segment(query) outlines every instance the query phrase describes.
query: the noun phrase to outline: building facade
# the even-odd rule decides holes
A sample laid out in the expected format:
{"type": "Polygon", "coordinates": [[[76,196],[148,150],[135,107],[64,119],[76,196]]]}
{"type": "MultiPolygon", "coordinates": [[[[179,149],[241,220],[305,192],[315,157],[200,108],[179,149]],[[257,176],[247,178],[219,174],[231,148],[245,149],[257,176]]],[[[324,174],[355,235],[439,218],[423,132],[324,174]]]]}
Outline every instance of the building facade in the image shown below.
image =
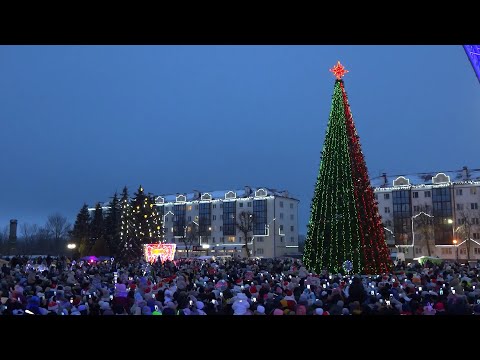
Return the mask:
{"type": "Polygon", "coordinates": [[[384,173],[381,177],[371,179],[387,239],[387,243],[392,251],[396,250],[405,253],[405,259],[412,259],[424,256],[435,256],[441,258],[453,260],[480,260],[480,169],[470,170],[465,166],[462,170],[442,172],[430,174],[425,173],[401,176],[388,176],[384,173]]]}
{"type": "Polygon", "coordinates": [[[183,238],[187,236],[188,227],[193,223],[198,226],[198,243],[193,245],[195,252],[205,255],[246,255],[244,235],[237,227],[242,212],[253,215],[252,231],[248,235],[248,245],[252,256],[270,258],[298,254],[298,200],[289,196],[288,191],[281,191],[265,188],[255,188],[247,186],[243,189],[207,192],[196,191],[187,194],[163,195],[156,197],[156,204],[164,226],[164,240],[168,243],[176,243],[178,256],[186,256],[183,238]]]}

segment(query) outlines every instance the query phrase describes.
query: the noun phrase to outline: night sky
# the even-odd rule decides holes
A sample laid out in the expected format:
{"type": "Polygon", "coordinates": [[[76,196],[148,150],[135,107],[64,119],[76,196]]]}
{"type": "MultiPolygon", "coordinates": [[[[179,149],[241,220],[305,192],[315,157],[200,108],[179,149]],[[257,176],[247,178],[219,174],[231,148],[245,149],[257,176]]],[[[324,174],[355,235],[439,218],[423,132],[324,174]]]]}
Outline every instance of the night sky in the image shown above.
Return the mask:
{"type": "Polygon", "coordinates": [[[329,70],[339,59],[350,72],[344,77],[345,85],[370,176],[459,169],[463,166],[479,168],[480,120],[480,86],[461,44],[456,46],[0,46],[0,154],[3,170],[0,177],[0,229],[12,219],[43,225],[48,215],[58,212],[73,222],[84,202],[93,207],[97,201],[106,201],[126,184],[132,193],[141,183],[147,192],[162,194],[238,189],[247,185],[287,190],[300,201],[299,233],[305,233],[328,118],[335,79],[329,70]]]}

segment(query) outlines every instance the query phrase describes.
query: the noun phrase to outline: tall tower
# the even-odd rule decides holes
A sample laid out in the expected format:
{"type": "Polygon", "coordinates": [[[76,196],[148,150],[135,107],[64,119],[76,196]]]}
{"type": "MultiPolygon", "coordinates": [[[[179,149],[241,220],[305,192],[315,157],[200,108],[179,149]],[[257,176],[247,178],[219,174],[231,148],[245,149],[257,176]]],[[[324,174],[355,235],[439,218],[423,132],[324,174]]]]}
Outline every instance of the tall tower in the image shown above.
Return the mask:
{"type": "Polygon", "coordinates": [[[10,222],[10,230],[8,242],[8,254],[16,254],[17,233],[17,220],[15,219],[11,219],[10,222]]]}
{"type": "Polygon", "coordinates": [[[330,115],[321,157],[320,166],[313,197],[304,254],[304,262],[307,267],[317,272],[326,269],[332,272],[354,271],[354,273],[377,274],[385,272],[389,269],[390,259],[383,228],[367,171],[366,165],[346,94],[342,77],[348,72],[339,62],[330,70],[336,77],[330,115]]]}

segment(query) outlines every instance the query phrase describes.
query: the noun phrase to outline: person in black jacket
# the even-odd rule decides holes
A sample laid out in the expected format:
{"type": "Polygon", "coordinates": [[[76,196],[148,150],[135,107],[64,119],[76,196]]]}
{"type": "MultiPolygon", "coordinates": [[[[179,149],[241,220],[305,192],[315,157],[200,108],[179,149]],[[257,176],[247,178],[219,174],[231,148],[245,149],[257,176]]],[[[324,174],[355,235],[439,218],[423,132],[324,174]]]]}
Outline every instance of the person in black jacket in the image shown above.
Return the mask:
{"type": "Polygon", "coordinates": [[[349,303],[356,301],[357,301],[361,304],[363,304],[367,297],[367,294],[362,283],[360,278],[358,277],[354,277],[352,281],[352,283],[349,287],[349,292],[348,290],[349,295],[348,300],[349,303]]]}

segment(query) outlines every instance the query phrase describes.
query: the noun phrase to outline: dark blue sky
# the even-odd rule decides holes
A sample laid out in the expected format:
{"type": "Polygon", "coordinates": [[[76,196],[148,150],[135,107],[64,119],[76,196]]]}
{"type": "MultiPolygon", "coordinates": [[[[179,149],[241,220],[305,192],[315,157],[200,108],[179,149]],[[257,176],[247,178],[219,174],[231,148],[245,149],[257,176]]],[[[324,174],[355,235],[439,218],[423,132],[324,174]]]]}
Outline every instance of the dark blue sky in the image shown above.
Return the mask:
{"type": "Polygon", "coordinates": [[[85,201],[92,207],[96,201],[105,201],[126,184],[132,192],[141,183],[147,192],[158,194],[240,188],[246,185],[285,189],[300,200],[300,233],[305,233],[333,92],[334,78],[329,70],[339,59],[349,71],[345,78],[345,85],[370,175],[377,176],[383,171],[393,174],[422,171],[455,170],[464,166],[479,167],[480,105],[480,86],[461,45],[453,46],[0,46],[0,154],[3,170],[0,177],[0,227],[7,225],[10,218],[43,225],[48,215],[58,211],[72,222],[85,201]]]}

